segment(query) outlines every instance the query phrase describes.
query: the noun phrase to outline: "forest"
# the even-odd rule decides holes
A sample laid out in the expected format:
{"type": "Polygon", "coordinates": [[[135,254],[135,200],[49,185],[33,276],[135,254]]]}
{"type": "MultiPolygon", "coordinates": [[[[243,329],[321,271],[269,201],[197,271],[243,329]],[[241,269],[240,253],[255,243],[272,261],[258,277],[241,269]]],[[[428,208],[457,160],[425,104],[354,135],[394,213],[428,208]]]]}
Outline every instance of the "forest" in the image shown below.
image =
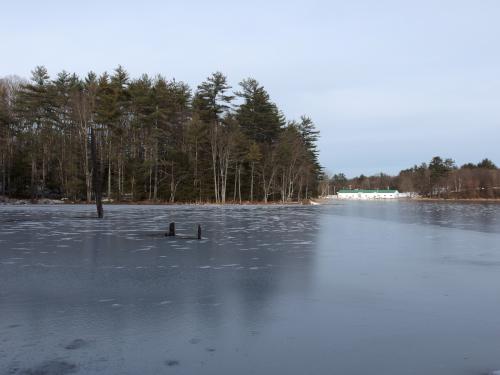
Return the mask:
{"type": "Polygon", "coordinates": [[[473,199],[480,198],[493,199],[500,198],[500,171],[490,159],[484,159],[477,164],[468,163],[458,167],[453,159],[436,156],[428,163],[423,163],[401,171],[396,177],[383,173],[372,176],[366,176],[362,175],[349,179],[342,173],[325,176],[320,188],[322,195],[332,194],[340,189],[396,189],[402,192],[410,192],[423,197],[457,199],[473,199]]]}
{"type": "Polygon", "coordinates": [[[51,79],[45,66],[37,66],[29,80],[13,77],[0,78],[0,195],[18,198],[49,198],[91,203],[98,188],[106,201],[197,202],[236,202],[301,201],[317,194],[322,171],[318,158],[317,142],[319,135],[312,120],[306,116],[289,121],[272,100],[263,86],[253,78],[243,79],[235,90],[231,87],[226,76],[219,72],[214,73],[193,90],[186,83],[161,76],[132,78],[121,65],[111,73],[96,74],[91,72],[84,77],[63,71],[51,79]]]}

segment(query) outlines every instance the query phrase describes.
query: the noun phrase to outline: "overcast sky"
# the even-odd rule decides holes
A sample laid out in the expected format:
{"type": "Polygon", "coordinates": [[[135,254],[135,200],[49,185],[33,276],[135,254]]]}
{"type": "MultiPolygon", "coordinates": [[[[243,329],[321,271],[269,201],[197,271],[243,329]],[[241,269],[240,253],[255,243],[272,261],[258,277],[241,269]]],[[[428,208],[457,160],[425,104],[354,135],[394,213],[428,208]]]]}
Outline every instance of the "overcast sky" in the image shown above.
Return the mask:
{"type": "Polygon", "coordinates": [[[266,87],[272,98],[290,119],[306,114],[312,118],[321,132],[320,151],[321,162],[329,172],[343,172],[350,176],[384,171],[392,173],[439,155],[453,158],[460,164],[488,157],[500,165],[500,0],[423,0],[263,1],[257,0],[241,2],[233,0],[181,1],[28,1],[2,1],[0,16],[0,76],[17,75],[28,78],[34,66],[45,65],[53,75],[62,70],[80,73],[111,71],[121,63],[133,77],[143,73],[163,75],[185,81],[194,87],[213,72],[219,70],[227,74],[233,86],[246,77],[253,77],[266,87]]]}

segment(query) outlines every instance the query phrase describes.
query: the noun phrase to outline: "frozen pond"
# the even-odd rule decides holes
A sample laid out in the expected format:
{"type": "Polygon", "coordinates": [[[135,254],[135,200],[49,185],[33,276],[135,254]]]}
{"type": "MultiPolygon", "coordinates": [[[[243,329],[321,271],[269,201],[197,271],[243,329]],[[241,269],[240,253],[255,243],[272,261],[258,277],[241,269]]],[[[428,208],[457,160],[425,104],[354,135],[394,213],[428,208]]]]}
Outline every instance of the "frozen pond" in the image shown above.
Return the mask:
{"type": "Polygon", "coordinates": [[[105,220],[93,219],[94,206],[0,206],[0,374],[20,375],[79,374],[332,374],[435,375],[486,374],[500,367],[500,205],[397,202],[343,202],[322,206],[226,207],[204,206],[105,206],[105,220]],[[197,222],[203,224],[203,241],[162,237],[170,221],[176,221],[179,234],[194,235],[197,222]]]}

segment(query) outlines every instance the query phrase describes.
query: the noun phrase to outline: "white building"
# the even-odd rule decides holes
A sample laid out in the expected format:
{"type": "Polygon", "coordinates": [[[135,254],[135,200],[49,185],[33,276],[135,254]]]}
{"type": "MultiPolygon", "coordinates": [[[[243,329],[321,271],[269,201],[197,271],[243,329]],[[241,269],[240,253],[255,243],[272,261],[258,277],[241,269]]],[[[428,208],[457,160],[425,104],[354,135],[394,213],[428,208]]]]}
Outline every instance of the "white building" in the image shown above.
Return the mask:
{"type": "Polygon", "coordinates": [[[400,194],[397,190],[370,190],[355,189],[351,190],[339,190],[337,194],[338,199],[362,200],[385,199],[394,199],[406,197],[404,194],[400,194]]]}

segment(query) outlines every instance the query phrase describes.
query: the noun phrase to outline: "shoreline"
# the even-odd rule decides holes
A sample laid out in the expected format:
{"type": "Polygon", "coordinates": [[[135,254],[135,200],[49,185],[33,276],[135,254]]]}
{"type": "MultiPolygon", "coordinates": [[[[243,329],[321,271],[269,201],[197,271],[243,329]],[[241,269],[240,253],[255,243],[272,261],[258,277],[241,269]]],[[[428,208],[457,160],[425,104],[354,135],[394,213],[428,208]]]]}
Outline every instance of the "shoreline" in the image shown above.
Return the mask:
{"type": "MultiPolygon", "coordinates": [[[[320,199],[313,198],[307,200],[287,202],[277,201],[268,201],[270,202],[259,201],[249,202],[251,201],[234,202],[232,201],[223,203],[207,202],[182,202],[152,201],[103,201],[103,206],[122,205],[142,205],[146,206],[150,205],[171,206],[180,205],[211,206],[262,206],[305,205],[317,205],[320,199]]],[[[0,205],[91,205],[95,205],[95,202],[77,201],[62,200],[54,199],[42,198],[34,200],[30,199],[7,198],[7,197],[0,196],[0,205]]]]}
{"type": "MultiPolygon", "coordinates": [[[[305,200],[288,202],[276,201],[256,201],[252,202],[248,201],[236,202],[231,201],[223,203],[207,202],[183,202],[153,201],[144,200],[142,201],[103,201],[104,206],[120,205],[159,206],[179,206],[183,205],[202,206],[294,206],[330,204],[334,202],[344,201],[342,200],[317,197],[305,200]]],[[[3,205],[95,205],[95,202],[60,200],[56,199],[42,198],[34,200],[30,199],[8,198],[4,196],[0,196],[0,206],[3,205]]],[[[500,204],[500,198],[440,198],[436,197],[432,198],[424,197],[413,197],[415,198],[394,199],[390,201],[399,201],[431,203],[491,203],[500,204]]],[[[382,200],[374,200],[377,201],[384,201],[382,200]]]]}
{"type": "Polygon", "coordinates": [[[416,197],[412,198],[407,198],[385,199],[338,199],[316,198],[313,200],[320,204],[324,203],[341,202],[347,201],[382,202],[386,201],[389,202],[396,202],[400,201],[411,202],[436,202],[459,203],[500,203],[500,198],[439,198],[416,197]]]}
{"type": "Polygon", "coordinates": [[[412,200],[424,202],[456,202],[465,203],[469,202],[472,203],[500,203],[500,198],[429,198],[421,197],[419,198],[413,198],[412,200]]]}

